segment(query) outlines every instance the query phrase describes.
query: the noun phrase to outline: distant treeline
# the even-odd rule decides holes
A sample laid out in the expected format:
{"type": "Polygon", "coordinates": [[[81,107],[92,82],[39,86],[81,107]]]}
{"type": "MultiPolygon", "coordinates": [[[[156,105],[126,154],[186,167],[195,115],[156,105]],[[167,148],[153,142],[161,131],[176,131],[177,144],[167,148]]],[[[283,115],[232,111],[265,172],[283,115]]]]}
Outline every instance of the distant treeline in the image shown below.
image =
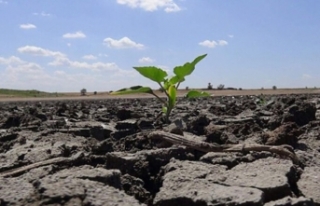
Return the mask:
{"type": "Polygon", "coordinates": [[[3,95],[17,97],[51,97],[58,96],[58,93],[52,93],[35,90],[26,90],[12,89],[0,88],[0,95],[3,95]]]}

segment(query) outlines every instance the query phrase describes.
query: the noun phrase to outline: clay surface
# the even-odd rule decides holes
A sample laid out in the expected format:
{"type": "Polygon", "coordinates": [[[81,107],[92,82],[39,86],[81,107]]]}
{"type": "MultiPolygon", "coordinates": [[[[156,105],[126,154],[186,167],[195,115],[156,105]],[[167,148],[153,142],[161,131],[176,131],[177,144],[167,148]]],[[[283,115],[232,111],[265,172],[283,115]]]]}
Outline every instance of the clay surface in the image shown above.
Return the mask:
{"type": "Polygon", "coordinates": [[[8,101],[0,102],[0,205],[152,205],[162,206],[191,205],[199,206],[216,205],[320,205],[320,94],[297,94],[285,95],[253,95],[219,96],[188,100],[181,97],[168,123],[156,118],[162,108],[160,103],[154,98],[86,99],[58,100],[8,101]],[[290,145],[300,161],[299,165],[293,163],[290,159],[267,152],[236,152],[232,153],[216,152],[205,153],[179,145],[173,145],[164,141],[152,139],[147,136],[154,131],[164,131],[187,136],[205,142],[218,145],[233,144],[290,145]]]}

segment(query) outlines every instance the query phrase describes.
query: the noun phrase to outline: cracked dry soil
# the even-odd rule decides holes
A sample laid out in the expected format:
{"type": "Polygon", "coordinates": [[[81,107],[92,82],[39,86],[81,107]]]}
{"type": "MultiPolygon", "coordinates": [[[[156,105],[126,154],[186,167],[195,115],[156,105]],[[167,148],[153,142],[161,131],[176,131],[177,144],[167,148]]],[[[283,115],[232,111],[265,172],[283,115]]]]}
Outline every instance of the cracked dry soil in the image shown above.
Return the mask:
{"type": "Polygon", "coordinates": [[[268,206],[293,205],[320,205],[320,95],[267,95],[265,101],[260,101],[258,96],[215,97],[190,100],[182,99],[172,113],[171,124],[153,121],[162,107],[155,99],[121,99],[78,101],[9,102],[0,103],[0,206],[11,205],[80,205],[88,206],[109,205],[148,205],[167,206],[182,205],[186,206],[227,205],[264,205],[268,206]],[[214,153],[205,153],[192,149],[149,138],[148,134],[153,131],[163,131],[192,136],[198,140],[214,144],[251,144],[276,145],[287,144],[292,146],[300,161],[299,165],[293,164],[291,160],[266,152],[214,153]]]}

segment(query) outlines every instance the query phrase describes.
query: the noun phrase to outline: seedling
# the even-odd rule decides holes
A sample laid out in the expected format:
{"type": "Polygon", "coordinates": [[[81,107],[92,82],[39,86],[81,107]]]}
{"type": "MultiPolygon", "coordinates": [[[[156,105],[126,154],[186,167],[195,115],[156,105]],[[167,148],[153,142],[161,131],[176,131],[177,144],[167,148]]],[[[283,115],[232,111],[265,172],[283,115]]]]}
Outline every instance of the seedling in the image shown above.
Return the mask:
{"type": "Polygon", "coordinates": [[[264,95],[262,93],[257,100],[259,105],[261,106],[265,106],[267,103],[267,101],[264,95]]]}
{"type": "MultiPolygon", "coordinates": [[[[197,63],[207,56],[207,54],[196,57],[192,62],[188,62],[181,66],[176,66],[173,70],[174,76],[169,78],[167,72],[161,69],[154,66],[138,67],[132,67],[136,70],[143,76],[157,83],[164,92],[167,97],[167,101],[163,100],[156,94],[153,91],[150,87],[135,86],[128,88],[121,89],[117,91],[110,93],[114,95],[131,94],[142,93],[146,93],[150,94],[154,96],[163,104],[162,113],[165,114],[165,121],[169,123],[169,117],[172,111],[176,104],[177,100],[177,91],[180,83],[185,81],[185,77],[191,74],[194,70],[197,63]]],[[[191,98],[211,96],[207,93],[194,90],[190,90],[186,95],[187,98],[191,98]]]]}

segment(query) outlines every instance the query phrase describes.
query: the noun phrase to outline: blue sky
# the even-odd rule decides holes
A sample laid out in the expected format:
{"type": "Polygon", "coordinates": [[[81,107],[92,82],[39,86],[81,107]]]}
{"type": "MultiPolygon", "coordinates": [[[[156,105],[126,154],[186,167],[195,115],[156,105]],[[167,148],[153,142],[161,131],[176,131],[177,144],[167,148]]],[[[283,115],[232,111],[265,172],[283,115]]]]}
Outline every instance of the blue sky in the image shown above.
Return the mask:
{"type": "Polygon", "coordinates": [[[308,87],[320,87],[320,0],[310,0],[283,1],[275,0],[144,0],[0,0],[0,88],[35,89],[53,92],[80,91],[83,87],[90,91],[107,91],[135,85],[145,85],[158,88],[156,84],[140,76],[132,67],[137,66],[157,66],[171,72],[174,67],[193,60],[197,56],[205,53],[209,55],[198,64],[194,72],[181,86],[200,88],[206,87],[209,82],[215,86],[223,83],[226,87],[257,88],[269,88],[275,85],[279,88],[308,87]]]}

